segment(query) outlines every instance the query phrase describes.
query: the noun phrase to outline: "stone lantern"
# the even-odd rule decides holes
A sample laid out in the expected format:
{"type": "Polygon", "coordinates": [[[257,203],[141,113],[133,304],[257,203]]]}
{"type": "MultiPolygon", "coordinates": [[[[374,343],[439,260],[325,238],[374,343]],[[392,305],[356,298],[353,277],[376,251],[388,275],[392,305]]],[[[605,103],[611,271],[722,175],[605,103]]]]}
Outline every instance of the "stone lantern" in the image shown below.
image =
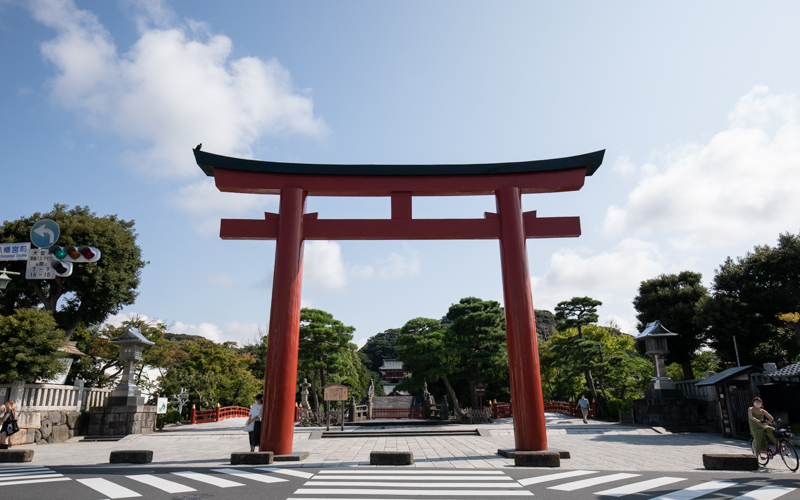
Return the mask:
{"type": "Polygon", "coordinates": [[[118,358],[123,364],[123,372],[121,381],[111,393],[103,407],[94,407],[89,409],[89,435],[96,436],[120,436],[132,434],[144,434],[153,432],[156,419],[156,406],[152,405],[146,406],[144,397],[134,381],[134,366],[142,360],[142,347],[155,344],[148,340],[135,328],[127,327],[121,335],[110,342],[120,346],[120,354],[118,358]]]}
{"type": "Polygon", "coordinates": [[[659,320],[657,320],[648,324],[644,331],[634,338],[638,341],[644,340],[646,348],[646,355],[652,357],[655,369],[655,376],[651,379],[646,392],[646,397],[654,398],[675,397],[679,397],[675,392],[676,390],[674,382],[666,375],[665,368],[665,356],[670,353],[667,348],[667,338],[679,335],[670,331],[663,326],[659,320]]]}
{"type": "Polygon", "coordinates": [[[108,406],[140,406],[144,405],[144,398],[141,392],[134,382],[134,368],[137,363],[142,360],[142,347],[153,345],[154,343],[146,339],[138,330],[128,326],[119,337],[109,342],[120,345],[120,354],[118,358],[123,364],[123,372],[121,381],[111,394],[108,401],[108,406]]]}

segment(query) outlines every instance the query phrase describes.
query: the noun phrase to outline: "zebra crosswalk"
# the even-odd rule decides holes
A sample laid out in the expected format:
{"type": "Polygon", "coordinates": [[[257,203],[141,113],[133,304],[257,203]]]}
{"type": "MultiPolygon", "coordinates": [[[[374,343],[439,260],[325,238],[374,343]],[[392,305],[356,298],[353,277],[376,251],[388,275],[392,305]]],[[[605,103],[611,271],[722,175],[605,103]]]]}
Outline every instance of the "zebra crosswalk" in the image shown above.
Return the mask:
{"type": "Polygon", "coordinates": [[[0,468],[0,488],[16,485],[66,481],[70,479],[46,467],[26,466],[19,466],[17,467],[4,467],[0,468]]]}
{"type": "Polygon", "coordinates": [[[797,498],[787,496],[799,489],[793,486],[749,486],[731,481],[699,481],[684,477],[662,476],[642,479],[643,473],[605,473],[597,471],[577,470],[543,473],[515,480],[503,470],[482,471],[472,470],[371,470],[335,469],[320,471],[298,488],[288,500],[322,500],[326,498],[368,500],[388,500],[418,497],[423,498],[528,497],[537,495],[548,499],[548,490],[579,493],[582,497],[623,497],[636,495],[636,499],[647,498],[651,500],[691,500],[709,495],[720,499],[743,500],[775,500],[785,496],[785,500],[797,498]],[[737,493],[724,495],[726,489],[737,493]]]}
{"type": "Polygon", "coordinates": [[[800,481],[793,478],[779,478],[772,484],[766,478],[734,476],[729,480],[714,479],[702,473],[690,473],[665,476],[644,472],[605,472],[588,470],[540,471],[509,468],[492,470],[339,468],[317,470],[272,467],[212,468],[201,470],[166,470],[136,474],[129,470],[97,477],[84,473],[66,474],[41,466],[0,467],[0,491],[8,492],[7,487],[53,482],[70,482],[75,498],[125,499],[130,498],[163,498],[155,493],[170,494],[210,495],[219,498],[252,497],[247,487],[257,487],[259,494],[269,490],[269,498],[285,498],[289,500],[378,500],[398,500],[412,498],[450,499],[539,497],[550,498],[558,492],[564,492],[574,498],[635,498],[639,500],[789,500],[800,498],[800,481]],[[83,494],[74,488],[83,488],[83,494]]]}

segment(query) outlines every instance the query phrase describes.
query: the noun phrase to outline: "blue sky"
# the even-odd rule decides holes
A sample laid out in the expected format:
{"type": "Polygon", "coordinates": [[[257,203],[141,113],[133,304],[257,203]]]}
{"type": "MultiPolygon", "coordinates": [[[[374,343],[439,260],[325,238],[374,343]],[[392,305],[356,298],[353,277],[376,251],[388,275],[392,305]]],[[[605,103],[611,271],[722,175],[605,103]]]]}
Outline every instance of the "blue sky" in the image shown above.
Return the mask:
{"type": "MultiPolygon", "coordinates": [[[[800,5],[792,2],[569,2],[281,2],[0,0],[0,146],[3,150],[1,219],[11,220],[64,203],[134,220],[147,265],[137,302],[111,321],[137,314],[169,323],[174,331],[245,343],[268,326],[274,242],[220,241],[219,218],[261,218],[263,211],[277,211],[277,197],[219,193],[194,163],[190,149],[201,141],[208,152],[268,160],[329,163],[471,163],[533,160],[607,150],[605,163],[579,192],[524,197],[524,207],[545,216],[581,216],[583,235],[578,239],[528,240],[534,306],[552,310],[557,302],[585,294],[602,301],[601,323],[615,322],[628,332],[636,330],[632,302],[640,280],[687,269],[702,272],[708,284],[725,257],[741,255],[757,244],[774,244],[779,233],[800,231],[800,58],[800,5]]],[[[503,301],[497,242],[408,242],[308,242],[306,248],[303,304],[329,311],[356,329],[357,342],[418,316],[441,317],[450,305],[466,295],[503,301]]],[[[328,218],[389,217],[389,199],[310,198],[308,209],[328,218]]],[[[476,217],[495,208],[492,197],[414,199],[414,217],[476,217]]]]}

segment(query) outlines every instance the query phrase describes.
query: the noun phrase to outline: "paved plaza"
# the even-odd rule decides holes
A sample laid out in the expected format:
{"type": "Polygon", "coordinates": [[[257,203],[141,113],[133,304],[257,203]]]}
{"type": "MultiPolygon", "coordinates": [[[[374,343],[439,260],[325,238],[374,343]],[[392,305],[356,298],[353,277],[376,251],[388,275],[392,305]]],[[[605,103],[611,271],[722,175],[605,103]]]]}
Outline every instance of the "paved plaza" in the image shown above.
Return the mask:
{"type": "MultiPolygon", "coordinates": [[[[716,433],[694,433],[672,434],[662,429],[597,421],[583,424],[582,419],[547,413],[547,429],[550,448],[569,451],[572,457],[561,461],[561,469],[612,471],[703,471],[702,453],[750,453],[747,442],[724,438],[716,433]]],[[[513,425],[511,419],[501,419],[489,424],[426,426],[404,426],[400,420],[387,420],[385,426],[347,426],[344,433],[367,429],[373,431],[412,430],[478,430],[479,436],[439,436],[340,438],[319,438],[320,427],[295,427],[294,452],[309,451],[309,457],[301,462],[285,462],[275,465],[290,467],[369,467],[370,451],[408,450],[414,453],[414,468],[477,469],[513,467],[513,460],[504,458],[497,454],[497,449],[514,449],[513,425]]],[[[117,442],[80,442],[78,437],[67,443],[34,446],[35,454],[33,463],[48,466],[107,465],[110,450],[145,449],[154,451],[153,463],[146,466],[198,466],[209,467],[229,465],[231,452],[249,451],[247,434],[241,430],[245,419],[236,418],[214,423],[175,426],[153,434],[129,436],[117,442]]],[[[784,465],[777,460],[770,463],[764,472],[786,472],[784,465]]]]}

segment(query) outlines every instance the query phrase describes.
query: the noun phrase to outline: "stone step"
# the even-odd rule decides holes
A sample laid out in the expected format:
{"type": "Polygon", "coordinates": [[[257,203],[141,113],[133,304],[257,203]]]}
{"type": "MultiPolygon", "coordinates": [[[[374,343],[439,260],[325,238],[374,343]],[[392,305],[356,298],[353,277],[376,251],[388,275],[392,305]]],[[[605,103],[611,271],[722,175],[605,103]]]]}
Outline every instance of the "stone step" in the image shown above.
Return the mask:
{"type": "Polygon", "coordinates": [[[342,438],[387,437],[404,437],[427,436],[480,436],[479,429],[473,429],[471,430],[435,430],[431,431],[419,430],[362,430],[349,432],[335,431],[328,431],[322,432],[321,438],[342,438]]]}

